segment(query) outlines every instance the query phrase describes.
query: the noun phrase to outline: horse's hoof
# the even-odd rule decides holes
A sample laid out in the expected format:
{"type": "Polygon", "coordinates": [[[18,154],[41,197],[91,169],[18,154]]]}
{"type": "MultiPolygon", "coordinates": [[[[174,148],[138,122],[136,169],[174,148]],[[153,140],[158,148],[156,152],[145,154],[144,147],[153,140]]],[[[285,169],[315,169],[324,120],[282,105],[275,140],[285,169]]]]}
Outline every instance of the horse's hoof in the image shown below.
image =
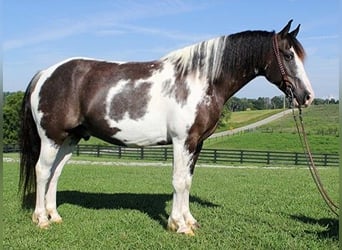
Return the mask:
{"type": "Polygon", "coordinates": [[[54,218],[50,219],[50,222],[58,224],[61,224],[63,221],[61,217],[57,218],[54,218]]]}
{"type": "Polygon", "coordinates": [[[167,225],[167,229],[171,231],[176,232],[178,228],[177,224],[172,220],[169,220],[167,225]]]}
{"type": "Polygon", "coordinates": [[[177,232],[177,233],[186,235],[190,236],[194,236],[195,235],[193,230],[189,227],[182,227],[178,229],[177,232]]]}
{"type": "Polygon", "coordinates": [[[189,230],[183,233],[186,235],[191,236],[195,236],[195,232],[194,234],[193,230],[189,229],[189,230]]]}
{"type": "Polygon", "coordinates": [[[50,225],[49,220],[45,219],[47,220],[39,220],[39,219],[36,213],[33,213],[32,215],[32,219],[33,223],[37,224],[37,226],[41,229],[48,229],[50,225]]]}
{"type": "MultiPolygon", "coordinates": [[[[193,225],[195,225],[199,227],[199,224],[197,222],[192,225],[186,225],[179,227],[175,221],[171,219],[169,221],[167,226],[168,230],[179,233],[180,234],[184,234],[186,235],[193,236],[195,235],[193,229],[193,225]]],[[[195,226],[194,227],[195,229],[195,226]]]]}
{"type": "Polygon", "coordinates": [[[41,229],[47,229],[51,226],[50,225],[49,221],[42,221],[44,222],[39,222],[37,226],[41,229]]]}
{"type": "Polygon", "coordinates": [[[192,230],[196,230],[200,228],[201,226],[200,225],[197,221],[193,223],[187,223],[187,224],[192,230]]]}
{"type": "Polygon", "coordinates": [[[38,217],[34,212],[32,215],[32,221],[33,223],[38,224],[38,217]]]}
{"type": "Polygon", "coordinates": [[[63,222],[62,219],[62,218],[59,214],[56,209],[48,209],[47,212],[49,221],[52,223],[55,223],[59,224],[63,222]]]}

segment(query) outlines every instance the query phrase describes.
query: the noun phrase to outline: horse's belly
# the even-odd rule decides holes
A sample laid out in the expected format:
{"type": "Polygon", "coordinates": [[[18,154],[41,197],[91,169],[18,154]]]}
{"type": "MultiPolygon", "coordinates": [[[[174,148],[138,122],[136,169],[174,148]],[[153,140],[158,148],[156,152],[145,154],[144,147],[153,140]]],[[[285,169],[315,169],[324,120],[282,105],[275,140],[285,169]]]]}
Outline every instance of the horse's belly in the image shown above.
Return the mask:
{"type": "Polygon", "coordinates": [[[126,120],[118,123],[116,127],[120,130],[116,134],[111,137],[120,141],[124,144],[128,146],[138,146],[159,145],[172,143],[168,137],[166,122],[164,122],[160,119],[155,119],[148,121],[142,121],[126,120]]]}

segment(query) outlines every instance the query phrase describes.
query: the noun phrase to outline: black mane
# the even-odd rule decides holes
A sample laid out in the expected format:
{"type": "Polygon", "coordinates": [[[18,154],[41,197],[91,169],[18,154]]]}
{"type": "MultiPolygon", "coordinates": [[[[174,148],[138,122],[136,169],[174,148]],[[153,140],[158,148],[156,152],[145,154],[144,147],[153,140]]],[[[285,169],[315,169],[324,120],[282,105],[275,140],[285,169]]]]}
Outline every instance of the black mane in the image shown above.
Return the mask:
{"type": "Polygon", "coordinates": [[[258,31],[246,31],[226,36],[221,36],[217,38],[206,41],[174,51],[162,58],[162,60],[167,60],[175,64],[177,70],[183,75],[185,75],[190,72],[199,72],[200,76],[205,76],[211,82],[219,76],[223,72],[227,72],[231,74],[242,72],[238,69],[248,70],[261,62],[265,56],[272,50],[272,37],[275,33],[274,32],[258,31]]]}
{"type": "Polygon", "coordinates": [[[247,31],[243,32],[237,33],[228,36],[226,43],[222,66],[224,72],[228,72],[230,74],[245,72],[252,72],[259,65],[263,62],[266,55],[272,51],[272,38],[275,34],[274,32],[260,31],[247,31]]]}

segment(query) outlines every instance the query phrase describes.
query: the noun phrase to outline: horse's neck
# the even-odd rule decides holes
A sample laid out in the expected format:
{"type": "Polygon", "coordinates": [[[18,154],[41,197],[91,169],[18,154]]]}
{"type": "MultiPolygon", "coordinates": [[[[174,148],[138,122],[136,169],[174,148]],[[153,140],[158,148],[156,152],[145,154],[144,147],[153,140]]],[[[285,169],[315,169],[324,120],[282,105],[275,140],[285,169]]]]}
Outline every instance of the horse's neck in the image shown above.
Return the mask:
{"type": "Polygon", "coordinates": [[[241,65],[236,66],[225,71],[222,71],[221,75],[217,79],[215,85],[217,92],[221,97],[223,104],[238,91],[245,86],[251,81],[258,76],[265,76],[265,69],[267,66],[267,60],[266,56],[258,58],[261,60],[254,61],[249,58],[244,58],[246,59],[241,58],[240,61],[241,65]]]}
{"type": "Polygon", "coordinates": [[[218,79],[214,85],[214,87],[219,103],[223,106],[228,100],[231,97],[250,82],[252,80],[256,77],[260,75],[261,75],[258,69],[256,67],[255,70],[251,70],[250,72],[245,72],[239,75],[237,74],[224,74],[218,79]]]}

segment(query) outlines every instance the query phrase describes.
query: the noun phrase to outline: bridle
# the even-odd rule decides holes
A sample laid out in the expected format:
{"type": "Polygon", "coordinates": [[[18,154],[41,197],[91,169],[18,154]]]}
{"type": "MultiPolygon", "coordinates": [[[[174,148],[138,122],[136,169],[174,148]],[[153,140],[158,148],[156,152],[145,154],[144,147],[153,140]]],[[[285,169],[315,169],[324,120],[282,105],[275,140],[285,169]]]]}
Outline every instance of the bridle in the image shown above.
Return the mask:
{"type": "Polygon", "coordinates": [[[282,79],[279,88],[281,89],[285,89],[285,92],[288,98],[293,97],[293,85],[291,81],[289,80],[288,75],[281,59],[280,55],[280,51],[278,43],[277,34],[275,34],[272,39],[273,50],[278,64],[282,79]]]}
{"type": "Polygon", "coordinates": [[[308,142],[306,135],[306,132],[304,127],[304,123],[302,115],[302,110],[300,106],[298,108],[299,112],[300,126],[298,124],[298,120],[296,114],[295,115],[294,102],[293,85],[289,79],[281,59],[277,37],[276,33],[272,40],[273,49],[280,71],[282,79],[279,87],[282,89],[284,88],[287,96],[296,126],[297,130],[307,161],[311,175],[318,189],[318,190],[325,202],[333,213],[338,216],[338,212],[339,208],[332,200],[329,196],[324,188],[319,176],[317,169],[314,163],[313,158],[308,142]]]}

